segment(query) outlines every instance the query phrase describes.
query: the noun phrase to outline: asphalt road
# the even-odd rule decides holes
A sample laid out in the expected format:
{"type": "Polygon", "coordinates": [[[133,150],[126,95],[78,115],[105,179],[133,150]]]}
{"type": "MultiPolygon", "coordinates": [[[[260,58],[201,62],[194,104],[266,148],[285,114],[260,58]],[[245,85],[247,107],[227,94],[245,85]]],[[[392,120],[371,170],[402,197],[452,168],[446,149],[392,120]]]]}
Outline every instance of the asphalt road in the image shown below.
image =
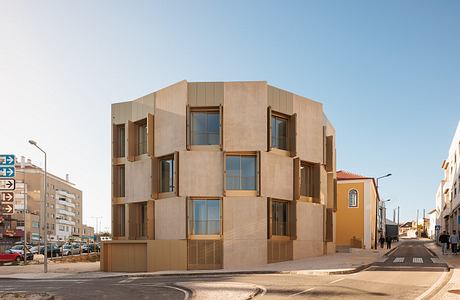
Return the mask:
{"type": "MultiPolygon", "coordinates": [[[[21,291],[48,292],[56,295],[56,299],[87,299],[91,298],[114,299],[182,299],[187,298],[187,291],[184,287],[181,291],[181,284],[193,282],[194,285],[207,284],[207,290],[198,290],[196,294],[206,295],[210,287],[215,289],[221,289],[224,284],[226,296],[230,291],[238,295],[238,287],[234,283],[252,284],[260,287],[260,292],[257,298],[266,299],[286,299],[287,297],[297,299],[376,299],[384,297],[388,299],[415,299],[427,290],[444,275],[446,266],[438,262],[435,255],[426,249],[421,241],[408,241],[403,243],[393,253],[361,272],[347,275],[292,275],[288,274],[244,275],[186,276],[170,276],[123,278],[89,279],[57,280],[0,280],[0,286],[2,291],[21,291]],[[213,282],[219,282],[219,288],[208,284],[213,282]]],[[[237,299],[231,296],[227,299],[237,299]]]]}

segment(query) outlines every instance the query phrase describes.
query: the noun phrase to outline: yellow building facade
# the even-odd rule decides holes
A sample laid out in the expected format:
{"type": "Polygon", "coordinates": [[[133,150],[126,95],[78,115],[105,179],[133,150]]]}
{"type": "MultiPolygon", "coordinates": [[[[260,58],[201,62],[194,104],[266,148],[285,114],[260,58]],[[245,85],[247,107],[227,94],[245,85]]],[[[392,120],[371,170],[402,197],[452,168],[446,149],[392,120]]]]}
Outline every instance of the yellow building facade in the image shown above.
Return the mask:
{"type": "Polygon", "coordinates": [[[367,177],[344,171],[337,171],[337,211],[336,216],[337,220],[336,227],[336,242],[337,246],[356,248],[373,249],[375,245],[377,228],[377,210],[378,197],[377,190],[374,178],[367,177]]]}

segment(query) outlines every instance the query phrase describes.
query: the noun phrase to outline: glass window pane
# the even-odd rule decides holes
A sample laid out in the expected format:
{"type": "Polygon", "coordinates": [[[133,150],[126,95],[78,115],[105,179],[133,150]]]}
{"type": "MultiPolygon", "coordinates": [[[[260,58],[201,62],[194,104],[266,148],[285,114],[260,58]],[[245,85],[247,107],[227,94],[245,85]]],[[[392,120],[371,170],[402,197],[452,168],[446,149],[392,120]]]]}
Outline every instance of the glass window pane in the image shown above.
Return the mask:
{"type": "Polygon", "coordinates": [[[219,145],[220,143],[220,133],[208,133],[208,144],[211,145],[219,145]]]}
{"type": "Polygon", "coordinates": [[[219,127],[220,120],[219,113],[217,112],[208,112],[207,115],[207,131],[210,133],[219,133],[219,127]]]}
{"type": "Polygon", "coordinates": [[[255,190],[256,188],[256,158],[253,156],[242,156],[241,159],[241,189],[244,190],[255,190]]]}
{"type": "Polygon", "coordinates": [[[220,226],[220,200],[209,200],[207,201],[208,207],[208,234],[216,234],[216,235],[221,233],[220,226]]]}
{"type": "Polygon", "coordinates": [[[238,156],[227,156],[226,159],[226,189],[231,190],[239,190],[240,188],[240,157],[238,156]]]}
{"type": "Polygon", "coordinates": [[[276,148],[278,147],[277,138],[277,133],[276,118],[274,117],[272,117],[271,122],[271,131],[272,147],[276,148]]]}
{"type": "Polygon", "coordinates": [[[197,145],[202,145],[207,144],[206,137],[206,131],[207,133],[206,124],[206,113],[202,112],[192,112],[191,115],[192,116],[191,121],[191,134],[192,144],[197,145]]]}
{"type": "Polygon", "coordinates": [[[172,192],[173,190],[173,178],[174,174],[173,169],[173,160],[171,159],[160,160],[160,192],[172,192]]]}

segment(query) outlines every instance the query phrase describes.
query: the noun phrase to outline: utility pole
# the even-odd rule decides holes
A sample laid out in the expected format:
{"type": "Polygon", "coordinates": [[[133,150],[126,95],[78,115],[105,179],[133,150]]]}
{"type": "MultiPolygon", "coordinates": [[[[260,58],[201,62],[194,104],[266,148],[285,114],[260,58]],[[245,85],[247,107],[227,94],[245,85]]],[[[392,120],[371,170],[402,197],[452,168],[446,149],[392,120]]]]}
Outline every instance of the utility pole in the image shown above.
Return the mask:
{"type": "Polygon", "coordinates": [[[419,237],[418,232],[418,225],[419,213],[419,209],[417,209],[417,213],[416,226],[416,233],[417,239],[419,237]]]}
{"type": "Polygon", "coordinates": [[[423,224],[422,222],[423,226],[422,225],[423,228],[423,232],[427,231],[426,230],[425,225],[425,207],[423,210],[423,224]]]}
{"type": "Polygon", "coordinates": [[[396,220],[395,217],[396,209],[395,207],[393,210],[393,222],[397,221],[396,220]]]}

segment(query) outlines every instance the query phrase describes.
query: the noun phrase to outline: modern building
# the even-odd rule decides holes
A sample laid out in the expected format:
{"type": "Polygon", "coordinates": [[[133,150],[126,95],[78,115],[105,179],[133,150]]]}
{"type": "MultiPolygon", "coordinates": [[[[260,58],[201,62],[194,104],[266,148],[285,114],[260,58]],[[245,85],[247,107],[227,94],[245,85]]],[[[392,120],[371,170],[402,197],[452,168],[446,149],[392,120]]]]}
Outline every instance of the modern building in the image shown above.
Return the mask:
{"type": "Polygon", "coordinates": [[[70,238],[79,239],[82,233],[82,192],[76,188],[74,184],[69,181],[68,174],[66,180],[47,172],[47,188],[46,192],[47,200],[46,215],[40,214],[43,210],[44,182],[44,171],[40,168],[32,164],[30,160],[26,161],[24,157],[21,157],[21,161],[17,161],[15,165],[16,169],[16,189],[14,192],[14,214],[11,216],[4,216],[4,221],[0,227],[0,231],[9,232],[20,232],[25,230],[27,242],[38,243],[46,228],[49,241],[64,241],[70,238]],[[25,215],[23,209],[26,208],[25,215]]]}
{"type": "Polygon", "coordinates": [[[345,247],[371,249],[375,248],[375,243],[379,230],[386,226],[383,224],[378,224],[378,215],[377,210],[379,199],[376,184],[374,178],[364,176],[341,170],[337,172],[337,192],[336,233],[336,241],[337,247],[345,247]]]}
{"type": "Polygon", "coordinates": [[[460,121],[459,121],[446,159],[442,161],[441,166],[444,172],[444,177],[440,182],[436,197],[436,207],[440,206],[442,209],[439,216],[444,219],[439,222],[441,226],[441,231],[447,230],[451,234],[455,229],[458,233],[459,227],[458,217],[460,216],[460,139],[460,121]]]}
{"type": "Polygon", "coordinates": [[[439,230],[436,230],[436,225],[441,225],[437,223],[437,213],[436,209],[432,209],[427,213],[429,217],[429,222],[427,230],[427,233],[428,237],[436,241],[439,234],[439,230]]]}
{"type": "Polygon", "coordinates": [[[335,130],[324,114],[322,104],[269,85],[265,81],[245,82],[193,82],[182,81],[135,100],[112,105],[112,226],[113,240],[102,244],[101,269],[105,271],[148,271],[167,270],[239,268],[326,254],[335,252],[335,130]]]}

